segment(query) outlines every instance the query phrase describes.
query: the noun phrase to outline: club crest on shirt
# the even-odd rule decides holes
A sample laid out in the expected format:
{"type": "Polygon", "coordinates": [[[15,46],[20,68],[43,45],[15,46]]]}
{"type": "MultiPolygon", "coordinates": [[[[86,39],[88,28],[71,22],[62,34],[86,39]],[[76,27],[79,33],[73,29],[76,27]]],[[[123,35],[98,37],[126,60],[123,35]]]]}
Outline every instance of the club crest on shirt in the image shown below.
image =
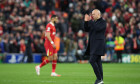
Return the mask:
{"type": "Polygon", "coordinates": [[[50,27],[48,27],[47,31],[50,31],[50,27]]]}
{"type": "Polygon", "coordinates": [[[55,32],[51,33],[54,35],[57,33],[55,32]]]}

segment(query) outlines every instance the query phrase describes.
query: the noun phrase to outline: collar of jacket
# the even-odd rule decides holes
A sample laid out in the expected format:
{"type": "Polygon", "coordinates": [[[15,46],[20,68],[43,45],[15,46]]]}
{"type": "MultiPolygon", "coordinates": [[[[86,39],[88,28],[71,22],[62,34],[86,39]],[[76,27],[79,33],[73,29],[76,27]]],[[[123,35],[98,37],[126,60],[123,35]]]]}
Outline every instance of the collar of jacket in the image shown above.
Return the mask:
{"type": "Polygon", "coordinates": [[[96,20],[97,21],[93,20],[96,22],[102,20],[102,17],[96,20]]]}

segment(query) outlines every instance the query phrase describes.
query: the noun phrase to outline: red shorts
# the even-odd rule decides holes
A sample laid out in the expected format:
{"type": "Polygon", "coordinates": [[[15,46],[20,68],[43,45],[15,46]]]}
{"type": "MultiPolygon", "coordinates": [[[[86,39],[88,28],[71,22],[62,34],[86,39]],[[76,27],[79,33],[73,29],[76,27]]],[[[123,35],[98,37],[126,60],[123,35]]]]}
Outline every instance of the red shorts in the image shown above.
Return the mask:
{"type": "Polygon", "coordinates": [[[46,52],[47,56],[52,56],[57,53],[57,50],[53,48],[53,46],[52,45],[48,45],[44,44],[44,45],[46,52]]]}

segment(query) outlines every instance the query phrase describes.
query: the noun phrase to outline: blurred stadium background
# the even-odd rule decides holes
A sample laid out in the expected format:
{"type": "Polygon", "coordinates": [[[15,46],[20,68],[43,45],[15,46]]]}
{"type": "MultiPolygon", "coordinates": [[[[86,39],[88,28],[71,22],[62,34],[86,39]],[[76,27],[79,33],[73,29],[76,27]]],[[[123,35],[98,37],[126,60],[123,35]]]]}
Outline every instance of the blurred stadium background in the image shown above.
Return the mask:
{"type": "Polygon", "coordinates": [[[107,20],[106,39],[106,45],[107,51],[105,55],[102,59],[105,62],[121,62],[117,57],[120,50],[122,54],[122,62],[128,63],[132,62],[133,63],[140,63],[140,54],[139,56],[140,50],[140,16],[139,11],[140,4],[139,0],[1,0],[0,3],[0,51],[1,55],[0,58],[1,62],[13,62],[11,63],[19,62],[23,59],[23,55],[27,55],[25,53],[29,52],[29,61],[25,56],[25,62],[40,62],[43,56],[45,56],[44,43],[44,34],[46,25],[50,20],[51,15],[55,14],[59,16],[59,21],[56,25],[57,32],[57,36],[56,43],[59,56],[59,60],[57,61],[64,62],[77,62],[79,60],[87,60],[88,56],[83,57],[83,54],[86,48],[88,39],[88,33],[83,31],[83,22],[84,14],[88,13],[89,14],[93,9],[97,8],[101,10],[103,19],[107,20]],[[118,42],[124,48],[116,49],[118,42]],[[117,34],[119,34],[119,38],[116,37],[117,34]],[[30,50],[25,50],[30,48],[31,46],[30,50]],[[12,53],[18,53],[16,54],[10,54],[12,53]],[[12,61],[9,61],[11,57],[12,61]]]}
{"type": "MultiPolygon", "coordinates": [[[[92,83],[92,77],[91,73],[86,74],[87,80],[79,77],[84,76],[85,72],[92,70],[88,64],[80,64],[83,63],[88,63],[89,56],[83,56],[88,42],[88,33],[83,31],[83,22],[84,14],[88,13],[89,15],[92,10],[96,8],[101,10],[103,19],[105,19],[107,23],[106,36],[106,46],[107,50],[105,56],[101,58],[103,62],[111,63],[109,64],[104,64],[106,79],[104,80],[111,81],[106,83],[111,83],[116,80],[118,82],[112,84],[139,84],[138,78],[140,78],[139,70],[140,70],[139,66],[140,60],[140,0],[0,0],[0,75],[0,84],[7,84],[12,83],[16,84],[22,83],[24,84],[31,83],[29,84],[36,83],[63,84],[62,80],[66,79],[65,84],[73,83],[74,84],[87,84],[92,83]],[[62,72],[66,77],[67,70],[73,73],[73,78],[68,79],[64,78],[54,79],[57,81],[53,82],[54,80],[49,77],[49,79],[52,81],[43,82],[43,79],[39,78],[40,81],[36,81],[37,77],[35,77],[34,82],[28,81],[22,81],[27,78],[19,77],[20,82],[15,82],[19,79],[15,80],[9,78],[7,83],[5,78],[12,77],[12,75],[17,74],[17,78],[19,75],[15,72],[19,72],[19,74],[26,77],[26,75],[22,75],[24,72],[24,68],[26,72],[27,71],[32,74],[25,73],[29,75],[29,79],[33,80],[31,77],[35,76],[35,73],[32,73],[34,70],[35,63],[40,63],[43,59],[47,59],[45,54],[44,43],[44,35],[46,24],[50,21],[50,17],[54,14],[58,15],[60,21],[56,25],[57,35],[55,43],[57,47],[58,53],[58,62],[63,63],[74,63],[72,64],[58,64],[58,71],[62,72]],[[75,72],[67,66],[74,67],[78,67],[75,72]],[[20,63],[19,65],[13,64],[3,64],[6,63],[20,63]],[[116,79],[121,76],[123,80],[125,77],[124,81],[116,79]],[[121,63],[128,63],[130,64],[113,64],[116,63],[121,63]],[[114,76],[110,73],[116,73],[114,77],[115,78],[111,78],[114,76]],[[74,81],[75,76],[79,83],[74,81]],[[33,63],[31,64],[21,64],[23,63],[33,63]],[[62,66],[67,67],[62,70],[62,66]],[[85,82],[80,82],[81,78],[85,82]],[[79,70],[80,72],[76,74],[79,70]],[[84,69],[81,67],[85,67],[84,69]],[[70,79],[72,80],[70,83],[70,79]],[[134,79],[133,81],[130,79],[134,79]]],[[[44,68],[44,72],[42,71],[43,74],[47,68],[44,68]]],[[[44,74],[42,78],[46,79],[44,74]]]]}

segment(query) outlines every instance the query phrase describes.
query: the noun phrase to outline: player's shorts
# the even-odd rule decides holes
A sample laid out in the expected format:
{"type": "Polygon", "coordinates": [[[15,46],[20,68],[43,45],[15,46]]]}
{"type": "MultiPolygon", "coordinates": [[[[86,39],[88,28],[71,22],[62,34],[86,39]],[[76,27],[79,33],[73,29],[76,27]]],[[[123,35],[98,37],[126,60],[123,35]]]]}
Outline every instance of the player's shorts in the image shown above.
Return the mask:
{"type": "Polygon", "coordinates": [[[54,46],[48,46],[44,45],[45,47],[46,52],[47,56],[52,56],[57,53],[57,50],[52,47],[54,46]]]}

